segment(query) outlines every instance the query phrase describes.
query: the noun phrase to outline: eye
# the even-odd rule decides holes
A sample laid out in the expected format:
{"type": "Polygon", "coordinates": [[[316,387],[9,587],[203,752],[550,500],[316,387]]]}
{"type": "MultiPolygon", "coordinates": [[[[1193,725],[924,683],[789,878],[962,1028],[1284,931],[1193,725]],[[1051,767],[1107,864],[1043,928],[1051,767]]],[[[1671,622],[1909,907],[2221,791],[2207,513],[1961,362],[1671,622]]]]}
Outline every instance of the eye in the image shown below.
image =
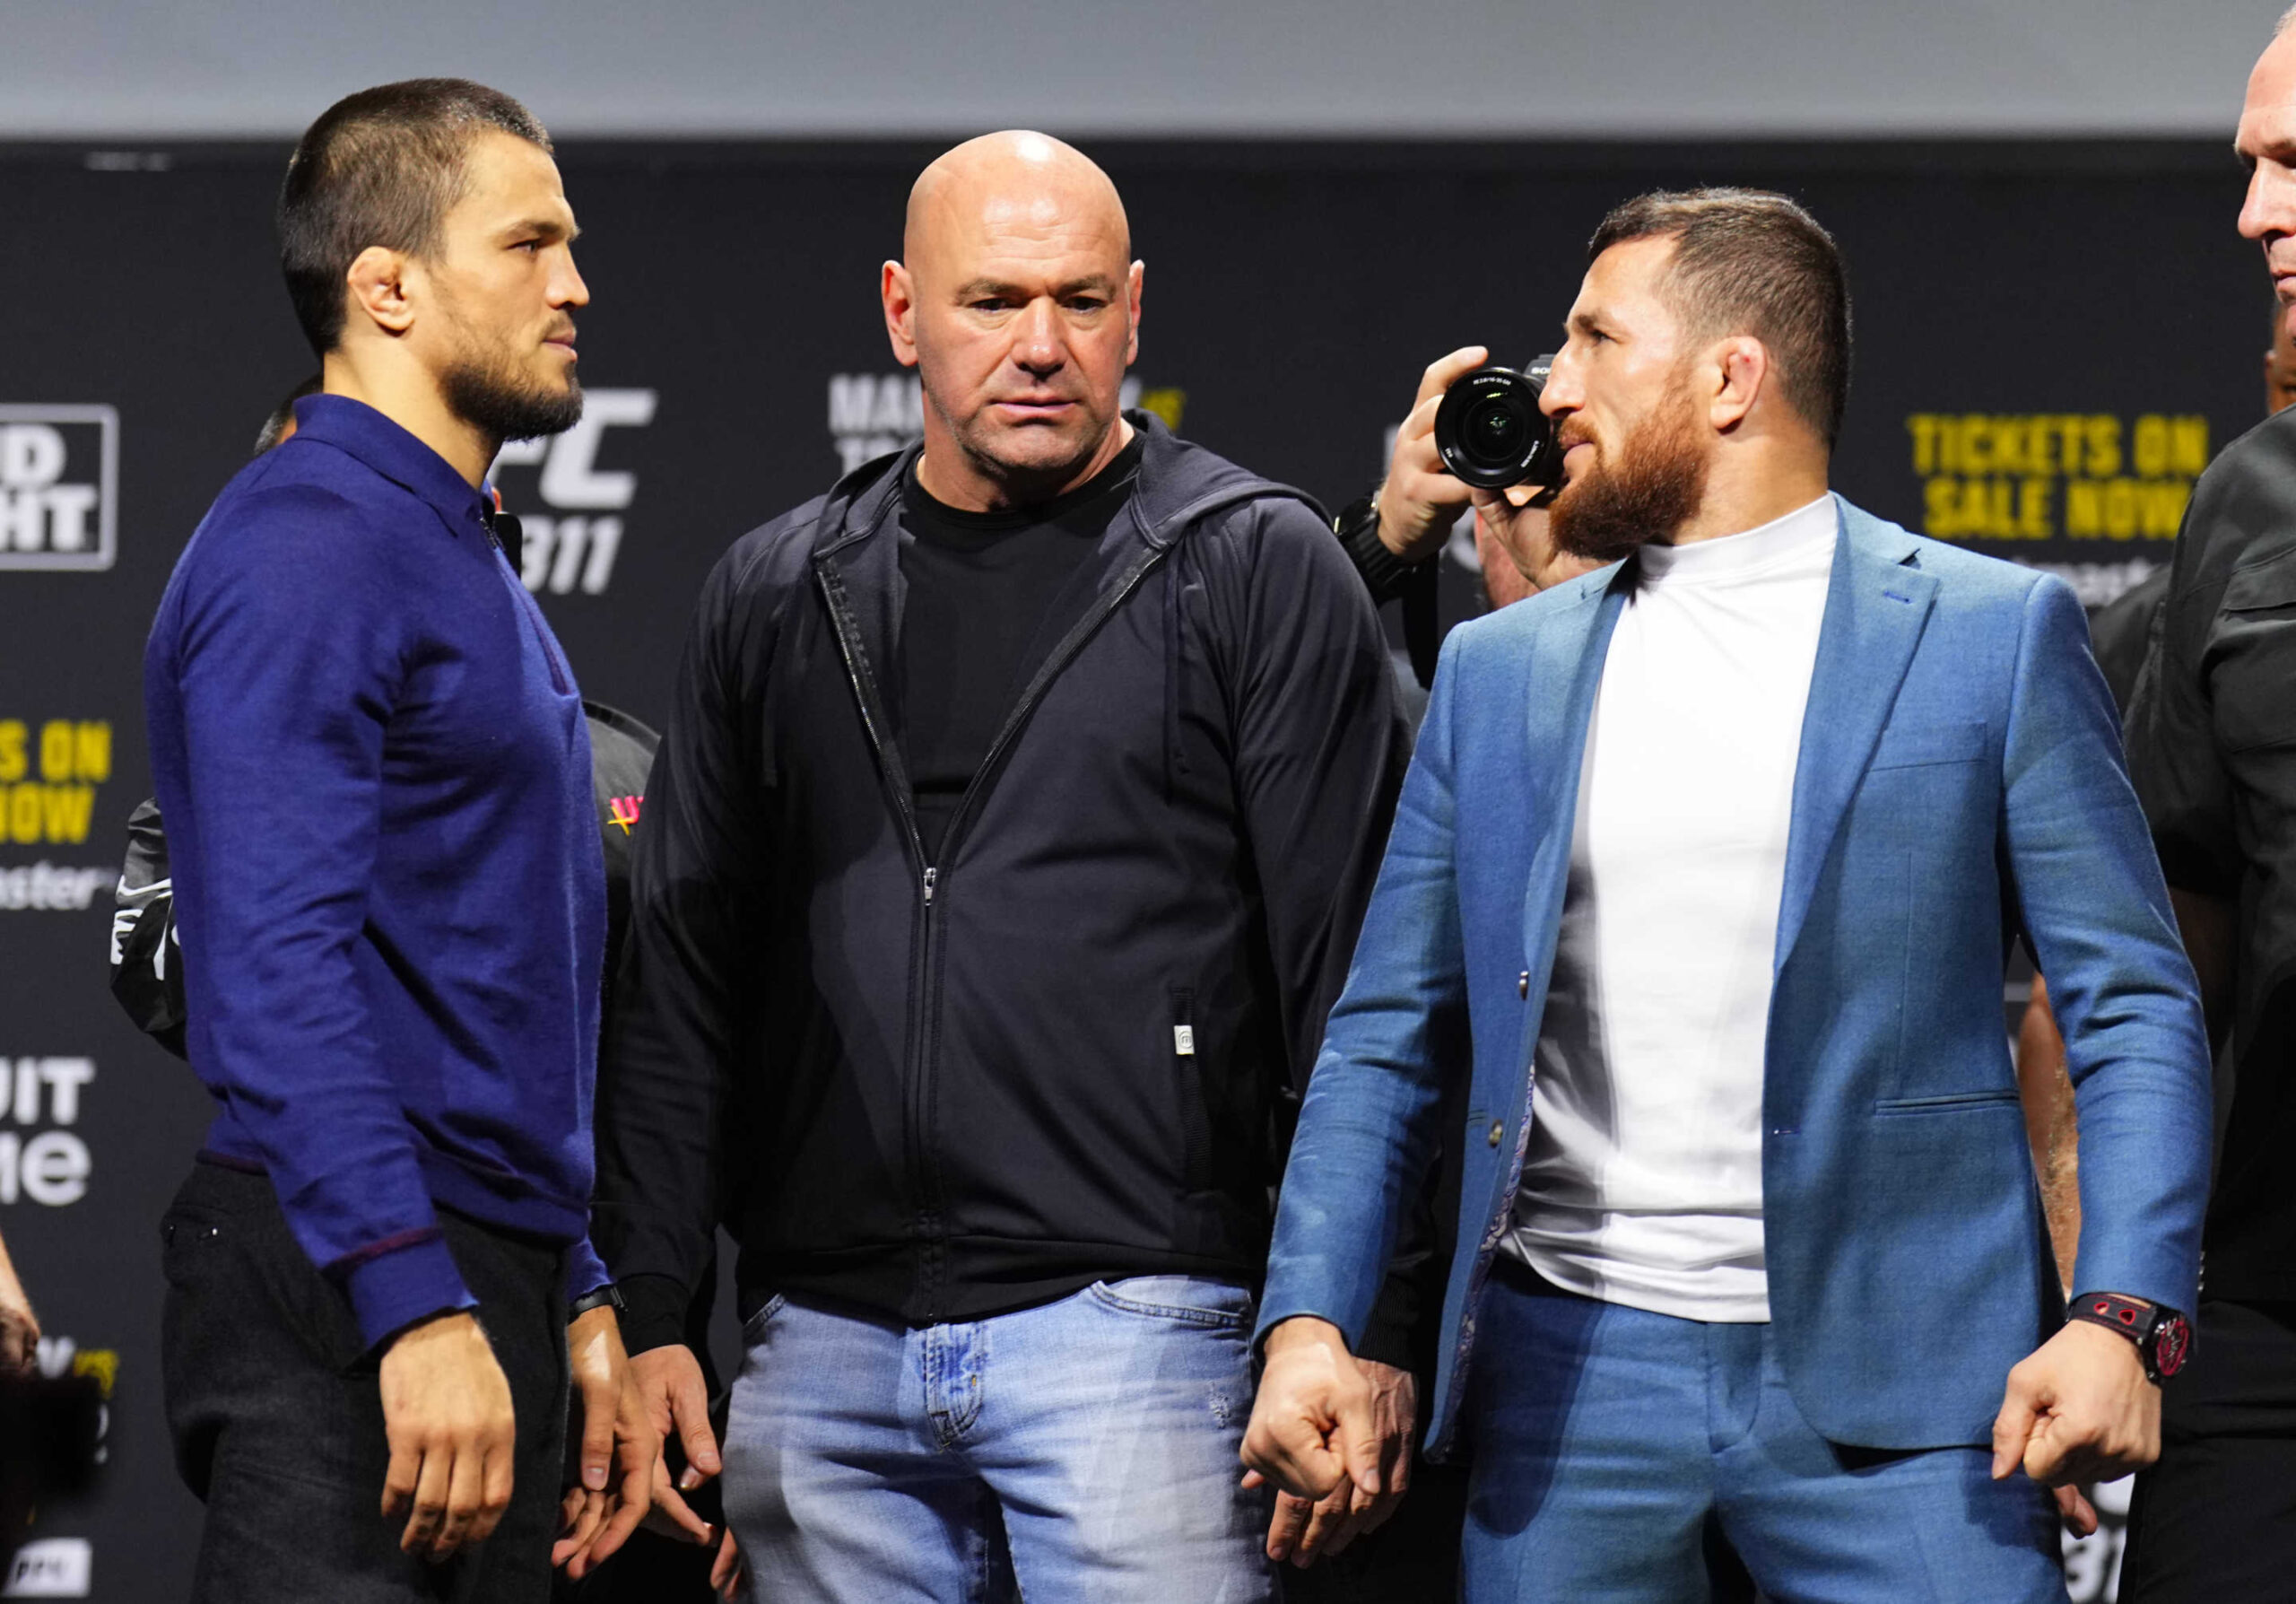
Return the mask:
{"type": "Polygon", "coordinates": [[[538,239],[518,241],[511,248],[530,254],[537,254],[542,247],[542,241],[538,239]]]}
{"type": "Polygon", "coordinates": [[[1104,308],[1109,303],[1100,298],[1090,296],[1073,297],[1068,303],[1072,310],[1085,313],[1094,312],[1104,308]]]}

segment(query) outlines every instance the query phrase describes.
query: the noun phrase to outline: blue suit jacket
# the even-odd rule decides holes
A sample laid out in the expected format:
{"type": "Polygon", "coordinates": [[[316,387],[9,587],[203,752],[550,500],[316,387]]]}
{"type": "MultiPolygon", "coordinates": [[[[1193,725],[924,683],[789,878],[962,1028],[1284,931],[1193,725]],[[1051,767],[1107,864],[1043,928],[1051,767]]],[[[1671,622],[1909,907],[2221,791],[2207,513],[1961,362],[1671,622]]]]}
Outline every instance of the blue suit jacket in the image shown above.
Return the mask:
{"type": "MultiPolygon", "coordinates": [[[[1841,1443],[1897,1449],[1987,1443],[2008,1370],[2062,1321],[2002,1016],[2005,948],[2021,922],[2048,980],[2077,1093],[2083,1219],[2075,1289],[2114,1290],[2193,1310],[2211,1138],[2207,1050],[2198,1002],[2077,602],[2060,580],[1909,535],[1836,499],[1842,519],[1799,750],[1763,1075],[1764,1217],[1771,1312],[1789,1386],[1809,1422],[1841,1443]]],[[[1533,1061],[1562,905],[1584,742],[1612,632],[1631,586],[1631,562],[1587,575],[1451,632],[1346,989],[1334,1012],[1291,1151],[1262,1305],[1261,1329],[1295,1314],[1320,1315],[1356,1340],[1378,1291],[1401,1216],[1443,1134],[1435,1128],[1447,1082],[1471,1074],[1460,1216],[1429,1425],[1431,1451],[1447,1447],[1474,1345],[1474,1310],[1514,1201],[1534,1106],[1533,1061]]]]}

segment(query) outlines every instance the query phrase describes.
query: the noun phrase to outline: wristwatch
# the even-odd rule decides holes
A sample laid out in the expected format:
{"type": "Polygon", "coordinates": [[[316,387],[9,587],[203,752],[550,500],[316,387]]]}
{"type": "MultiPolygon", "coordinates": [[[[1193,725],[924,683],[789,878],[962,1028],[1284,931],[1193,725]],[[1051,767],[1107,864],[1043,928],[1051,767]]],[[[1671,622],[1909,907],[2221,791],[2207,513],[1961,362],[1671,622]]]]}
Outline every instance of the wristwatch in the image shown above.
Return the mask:
{"type": "Polygon", "coordinates": [[[1348,505],[1332,521],[1333,529],[1377,603],[1399,595],[1411,577],[1427,560],[1410,561],[1394,554],[1378,537],[1379,516],[1378,499],[1379,486],[1348,505]]]}
{"type": "Polygon", "coordinates": [[[1400,598],[1406,651],[1415,677],[1422,688],[1432,684],[1440,643],[1439,608],[1439,548],[1430,556],[1411,562],[1394,554],[1379,537],[1378,498],[1383,484],[1345,508],[1333,521],[1334,531],[1376,604],[1400,598]]]}
{"type": "Polygon", "coordinates": [[[2156,1383],[2178,1373],[2189,1360],[2195,1345],[2190,1321],[2173,1309],[2111,1293],[2090,1293],[2077,1296],[2069,1307],[2068,1317],[2104,1326],[2133,1340],[2143,1360],[2147,1379],[2156,1383]]]}
{"type": "Polygon", "coordinates": [[[618,1316],[627,1309],[627,1303],[617,1286],[613,1283],[607,1283],[573,1300],[569,1307],[567,1321],[570,1324],[583,1314],[600,1307],[610,1306],[615,1310],[618,1316]]]}

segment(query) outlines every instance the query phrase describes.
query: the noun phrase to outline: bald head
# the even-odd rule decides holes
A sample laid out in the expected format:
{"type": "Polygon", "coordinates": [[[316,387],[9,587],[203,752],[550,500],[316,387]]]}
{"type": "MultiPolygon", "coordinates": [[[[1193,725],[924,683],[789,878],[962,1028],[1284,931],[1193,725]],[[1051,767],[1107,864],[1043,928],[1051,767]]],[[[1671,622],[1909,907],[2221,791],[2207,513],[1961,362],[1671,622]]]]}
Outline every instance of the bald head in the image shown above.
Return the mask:
{"type": "Polygon", "coordinates": [[[1129,224],[1114,185],[1096,164],[1071,146],[1041,134],[1008,130],[966,141],[928,165],[911,189],[901,261],[884,263],[881,280],[888,330],[897,359],[919,368],[926,405],[920,484],[951,505],[981,507],[1023,503],[1054,495],[1105,466],[1130,437],[1118,408],[1124,374],[1135,354],[1143,268],[1130,258],[1129,224]]]}
{"type": "Polygon", "coordinates": [[[1013,129],[981,135],[959,144],[926,167],[912,187],[907,211],[903,250],[912,270],[940,244],[987,231],[1018,226],[1028,231],[1084,230],[1109,237],[1118,257],[1129,261],[1129,225],[1117,188],[1099,165],[1065,143],[1039,133],[1013,129]]]}

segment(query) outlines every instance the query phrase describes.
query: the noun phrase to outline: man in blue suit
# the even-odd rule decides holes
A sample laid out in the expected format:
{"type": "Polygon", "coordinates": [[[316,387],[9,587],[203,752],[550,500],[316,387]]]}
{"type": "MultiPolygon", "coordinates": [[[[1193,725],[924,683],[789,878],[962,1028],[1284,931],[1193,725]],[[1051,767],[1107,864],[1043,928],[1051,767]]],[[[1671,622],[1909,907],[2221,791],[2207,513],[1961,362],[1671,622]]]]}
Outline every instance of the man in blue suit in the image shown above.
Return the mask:
{"type": "MultiPolygon", "coordinates": [[[[1335,1011],[1292,1146],[1258,1325],[1267,1362],[1243,1457],[1257,1473],[1304,1497],[1383,1480],[1367,1391],[1349,1358],[1429,1155],[1447,1079],[1471,1074],[1461,1216],[1430,1425],[1431,1454],[1465,1440],[1473,1478],[1464,1556],[1468,1600],[1677,1600],[1704,1596],[1703,1538],[1718,1527],[1772,1600],[2063,1600],[2051,1509],[2084,1513],[2070,1484],[2125,1473],[2157,1453],[2160,1385],[2188,1352],[2209,1138],[2207,1050],[2196,993],[2074,597],[2059,580],[1909,536],[1828,493],[1827,467],[1847,389],[1848,300],[1834,242],[1799,206],[1774,194],[1709,190],[1637,198],[1605,220],[1543,405],[1558,421],[1566,476],[1534,569],[1602,565],[1451,634],[1345,993],[1335,1011]],[[2072,1310],[2057,1293],[1999,1010],[2005,947],[2022,930],[2049,979],[2078,1094],[2083,1225],[2072,1310]]],[[[1485,519],[1530,536],[1512,498],[1482,497],[1485,519]]]]}

